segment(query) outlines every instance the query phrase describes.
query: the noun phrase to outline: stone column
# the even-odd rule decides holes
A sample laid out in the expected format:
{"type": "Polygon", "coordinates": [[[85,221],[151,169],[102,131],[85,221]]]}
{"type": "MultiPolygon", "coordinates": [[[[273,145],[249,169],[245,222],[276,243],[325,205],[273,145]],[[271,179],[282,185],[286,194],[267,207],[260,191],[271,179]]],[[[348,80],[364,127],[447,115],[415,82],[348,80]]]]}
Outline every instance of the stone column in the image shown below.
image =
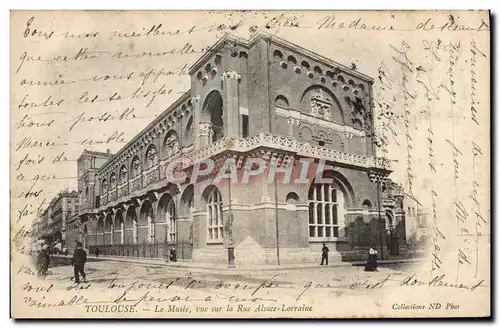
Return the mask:
{"type": "Polygon", "coordinates": [[[151,201],[152,211],[153,218],[149,218],[150,232],[150,242],[154,243],[157,238],[156,235],[156,229],[155,225],[158,220],[157,215],[157,213],[158,199],[155,199],[151,201]]]}
{"type": "Polygon", "coordinates": [[[240,124],[239,101],[239,81],[241,77],[236,71],[228,70],[222,74],[222,77],[224,89],[223,91],[225,96],[224,114],[225,122],[225,131],[224,135],[228,137],[240,137],[240,124]]]}
{"type": "Polygon", "coordinates": [[[213,134],[212,123],[210,122],[200,122],[198,125],[198,132],[196,140],[197,145],[198,149],[204,148],[205,147],[212,143],[212,138],[213,134]]]}
{"type": "Polygon", "coordinates": [[[110,231],[110,245],[114,245],[114,222],[112,221],[110,229],[111,233],[110,231]]]}
{"type": "Polygon", "coordinates": [[[200,141],[198,137],[199,133],[199,128],[201,113],[200,102],[200,98],[199,96],[195,96],[191,98],[193,121],[193,131],[194,149],[197,150],[201,148],[200,141]]]}
{"type": "Polygon", "coordinates": [[[133,244],[137,244],[139,243],[138,238],[138,222],[140,219],[140,210],[142,203],[143,202],[138,200],[137,202],[137,206],[134,207],[134,209],[136,213],[136,219],[137,220],[133,221],[133,231],[132,229],[133,235],[133,244]]]}
{"type": "Polygon", "coordinates": [[[289,136],[293,137],[295,134],[294,135],[294,130],[295,126],[294,128],[295,120],[291,117],[289,117],[288,120],[288,132],[289,136]]]}

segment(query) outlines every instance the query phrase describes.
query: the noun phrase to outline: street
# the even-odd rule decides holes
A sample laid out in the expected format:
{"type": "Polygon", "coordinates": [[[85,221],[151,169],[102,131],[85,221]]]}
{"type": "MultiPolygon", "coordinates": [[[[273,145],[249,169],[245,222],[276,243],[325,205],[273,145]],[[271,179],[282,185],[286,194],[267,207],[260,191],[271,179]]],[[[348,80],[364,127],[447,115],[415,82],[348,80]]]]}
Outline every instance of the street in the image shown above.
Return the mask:
{"type": "MultiPolygon", "coordinates": [[[[400,294],[409,287],[407,282],[414,277],[411,265],[382,265],[377,272],[365,272],[363,266],[351,266],[346,263],[331,263],[331,266],[310,265],[302,268],[298,266],[292,267],[243,268],[211,267],[201,267],[199,263],[138,263],[138,259],[127,259],[122,261],[90,258],[85,267],[87,281],[76,284],[73,280],[73,267],[68,264],[68,257],[53,256],[47,275],[35,280],[29,278],[23,287],[24,301],[30,307],[45,311],[51,308],[64,310],[69,308],[90,317],[134,316],[151,317],[202,317],[209,316],[240,317],[251,316],[266,317],[273,316],[277,317],[288,316],[292,313],[298,317],[306,317],[314,313],[330,313],[335,316],[343,314],[335,310],[344,303],[357,308],[361,302],[367,302],[379,308],[383,299],[392,300],[391,293],[400,294]]],[[[30,275],[28,271],[19,270],[22,275],[30,275]]],[[[413,263],[413,270],[418,269],[419,263],[413,263]]]]}
{"type": "MultiPolygon", "coordinates": [[[[261,285],[265,286],[269,289],[279,288],[280,296],[292,296],[305,289],[323,289],[337,293],[361,293],[368,289],[387,287],[392,284],[399,284],[403,279],[411,274],[412,265],[385,265],[379,268],[379,272],[365,272],[363,266],[321,266],[304,268],[282,269],[250,270],[240,268],[226,269],[191,267],[174,267],[167,264],[144,264],[101,260],[87,262],[85,268],[89,289],[112,289],[133,286],[133,289],[182,289],[209,294],[215,291],[231,296],[229,292],[243,292],[247,291],[254,296],[259,293],[254,291],[261,285]]],[[[49,273],[45,278],[46,282],[53,283],[56,288],[74,288],[72,267],[59,259],[53,257],[49,273]]],[[[79,288],[86,284],[81,283],[79,288]]]]}

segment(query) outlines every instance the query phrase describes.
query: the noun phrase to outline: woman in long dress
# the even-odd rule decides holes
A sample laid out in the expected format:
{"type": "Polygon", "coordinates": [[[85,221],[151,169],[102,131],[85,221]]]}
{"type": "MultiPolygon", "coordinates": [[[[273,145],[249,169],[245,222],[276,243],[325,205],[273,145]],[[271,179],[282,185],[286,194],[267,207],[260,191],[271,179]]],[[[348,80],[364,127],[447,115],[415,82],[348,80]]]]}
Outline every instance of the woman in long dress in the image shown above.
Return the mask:
{"type": "Polygon", "coordinates": [[[365,271],[378,271],[377,266],[377,252],[374,247],[371,247],[369,251],[369,255],[367,263],[365,265],[365,271]]]}

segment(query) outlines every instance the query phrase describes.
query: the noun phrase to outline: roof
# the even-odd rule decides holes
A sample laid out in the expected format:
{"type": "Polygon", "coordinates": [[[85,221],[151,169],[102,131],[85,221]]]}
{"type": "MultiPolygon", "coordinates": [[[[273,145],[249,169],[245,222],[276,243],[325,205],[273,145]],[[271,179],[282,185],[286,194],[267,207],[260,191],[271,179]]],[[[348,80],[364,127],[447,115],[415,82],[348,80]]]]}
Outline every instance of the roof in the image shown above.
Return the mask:
{"type": "Polygon", "coordinates": [[[102,165],[99,169],[100,171],[105,169],[110,163],[132,145],[139,139],[142,137],[143,133],[150,129],[162,120],[175,108],[188,98],[192,89],[189,89],[168,107],[151,122],[137,134],[127,143],[122,147],[102,165]]]}
{"type": "Polygon", "coordinates": [[[369,82],[373,82],[373,78],[358,71],[354,70],[347,66],[295,44],[291,42],[271,34],[265,32],[261,32],[247,40],[230,34],[226,34],[213,45],[190,67],[189,72],[191,75],[202,66],[209,59],[229,41],[246,48],[250,48],[260,40],[265,39],[270,41],[270,42],[293,51],[315,61],[319,62],[333,69],[338,68],[354,76],[369,82]]]}
{"type": "MultiPolygon", "coordinates": [[[[350,68],[325,57],[308,50],[295,44],[273,35],[264,32],[260,32],[248,40],[234,36],[230,34],[226,34],[207,50],[189,69],[190,76],[229,41],[237,44],[246,48],[250,48],[262,39],[267,39],[274,43],[286,48],[290,49],[302,55],[332,68],[337,67],[354,76],[369,81],[374,81],[371,77],[350,68]]],[[[144,133],[166,117],[169,112],[176,107],[183,101],[187,99],[191,92],[191,88],[175,101],[154,120],[138,133],[137,135],[106,161],[107,162],[98,169],[103,170],[116,158],[120,155],[140,138],[144,133]]],[[[110,155],[106,153],[86,151],[89,153],[93,153],[101,155],[110,155]]]]}
{"type": "Polygon", "coordinates": [[[104,152],[92,151],[85,149],[84,150],[80,156],[78,158],[79,161],[83,156],[88,154],[89,155],[100,156],[105,157],[109,157],[113,155],[111,152],[104,152]]]}

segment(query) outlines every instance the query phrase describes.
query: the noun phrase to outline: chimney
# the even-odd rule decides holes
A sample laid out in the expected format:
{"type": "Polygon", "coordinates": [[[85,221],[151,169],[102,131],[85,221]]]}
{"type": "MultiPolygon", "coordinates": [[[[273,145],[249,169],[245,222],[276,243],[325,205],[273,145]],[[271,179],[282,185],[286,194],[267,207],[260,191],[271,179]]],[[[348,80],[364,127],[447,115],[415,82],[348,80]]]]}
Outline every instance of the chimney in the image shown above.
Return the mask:
{"type": "Polygon", "coordinates": [[[110,154],[112,152],[110,151],[112,150],[108,149],[106,150],[107,154],[110,154]]]}

